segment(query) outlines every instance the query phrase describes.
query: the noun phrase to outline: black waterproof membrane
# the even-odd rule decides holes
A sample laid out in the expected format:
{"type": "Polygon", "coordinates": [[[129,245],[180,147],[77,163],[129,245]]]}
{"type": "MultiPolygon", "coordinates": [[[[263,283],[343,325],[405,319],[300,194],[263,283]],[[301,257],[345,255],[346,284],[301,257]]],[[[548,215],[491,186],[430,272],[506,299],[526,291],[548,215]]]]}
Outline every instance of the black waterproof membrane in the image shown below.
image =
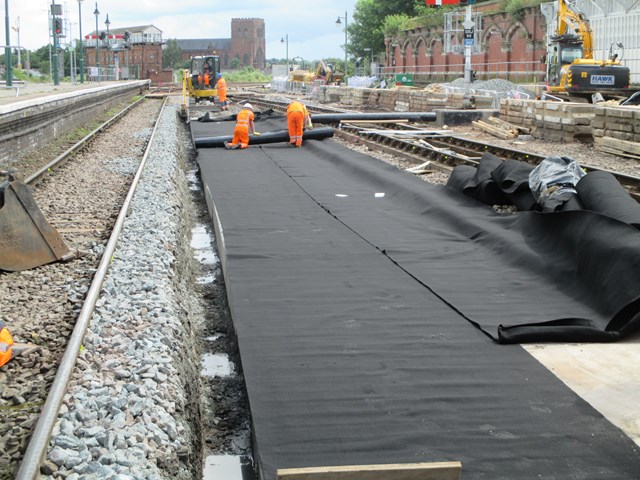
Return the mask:
{"type": "MultiPolygon", "coordinates": [[[[640,290],[631,273],[639,264],[638,230],[625,223],[591,212],[523,213],[507,217],[449,187],[430,185],[385,163],[326,141],[306,141],[300,150],[280,144],[254,146],[244,150],[200,149],[197,156],[214,222],[251,410],[254,433],[254,456],[261,479],[274,480],[278,468],[461,460],[463,479],[640,479],[640,456],[636,445],[517,345],[498,345],[491,339],[506,340],[498,326],[527,329],[515,336],[527,339],[560,338],[554,327],[580,338],[617,338],[630,325],[616,325],[615,334],[604,330],[612,315],[626,308],[628,319],[638,314],[632,305],[640,290]],[[598,250],[590,262],[580,262],[581,255],[598,250]]],[[[232,124],[191,124],[194,136],[227,135],[232,124]]],[[[264,123],[258,131],[282,130],[282,123],[264,123]]]]}

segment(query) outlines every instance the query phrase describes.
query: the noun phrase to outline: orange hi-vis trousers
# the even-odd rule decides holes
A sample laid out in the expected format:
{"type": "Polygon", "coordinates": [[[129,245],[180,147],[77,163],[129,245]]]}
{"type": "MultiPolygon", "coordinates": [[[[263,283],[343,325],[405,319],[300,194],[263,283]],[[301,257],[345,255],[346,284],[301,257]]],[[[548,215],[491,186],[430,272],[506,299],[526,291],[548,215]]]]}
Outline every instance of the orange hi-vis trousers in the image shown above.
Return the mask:
{"type": "Polygon", "coordinates": [[[290,139],[290,143],[299,146],[302,144],[303,135],[304,119],[304,113],[301,111],[290,111],[287,115],[287,119],[288,131],[290,139]]]}

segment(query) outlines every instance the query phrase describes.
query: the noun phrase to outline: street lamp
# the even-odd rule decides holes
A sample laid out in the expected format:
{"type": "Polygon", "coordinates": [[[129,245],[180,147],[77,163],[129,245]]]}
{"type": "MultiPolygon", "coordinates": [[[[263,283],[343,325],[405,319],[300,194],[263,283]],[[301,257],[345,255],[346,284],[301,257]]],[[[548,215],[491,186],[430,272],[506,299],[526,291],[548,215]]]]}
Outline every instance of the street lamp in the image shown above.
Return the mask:
{"type": "Polygon", "coordinates": [[[96,25],[95,33],[96,43],[96,67],[98,70],[98,81],[99,79],[99,44],[98,23],[98,17],[100,13],[97,6],[97,2],[96,1],[95,8],[95,9],[93,13],[95,15],[96,25]]]}
{"type": "Polygon", "coordinates": [[[82,21],[81,23],[82,14],[81,5],[84,0],[77,0],[79,8],[79,27],[80,49],[80,57],[79,61],[80,77],[80,83],[84,83],[85,77],[84,68],[85,70],[84,61],[84,48],[82,38],[82,21]]]}
{"type": "Polygon", "coordinates": [[[371,60],[369,64],[369,71],[370,75],[373,75],[372,65],[373,63],[373,49],[371,48],[364,48],[364,51],[367,52],[371,52],[371,60]]]}
{"type": "Polygon", "coordinates": [[[288,47],[288,34],[284,34],[286,35],[282,38],[281,39],[281,43],[285,43],[286,45],[286,56],[287,74],[287,78],[289,75],[289,66],[288,47]]]}
{"type": "Polygon", "coordinates": [[[12,77],[13,73],[12,68],[12,59],[11,57],[12,51],[10,47],[11,43],[10,38],[9,8],[8,1],[9,0],[5,0],[5,18],[6,40],[5,56],[6,68],[6,86],[12,86],[12,77]]]}
{"type": "Polygon", "coordinates": [[[345,60],[344,64],[345,76],[345,81],[347,77],[347,51],[348,39],[347,35],[348,19],[347,11],[345,11],[345,13],[344,17],[340,16],[338,16],[336,21],[336,25],[340,26],[341,24],[341,19],[344,19],[344,24],[345,26],[344,30],[345,34],[345,43],[344,47],[345,51],[345,60]]]}
{"type": "Polygon", "coordinates": [[[109,28],[111,23],[109,19],[109,15],[107,13],[105,23],[107,30],[107,34],[106,39],[107,45],[106,49],[107,51],[106,58],[106,62],[107,66],[109,66],[110,58],[109,60],[110,42],[109,28]]]}

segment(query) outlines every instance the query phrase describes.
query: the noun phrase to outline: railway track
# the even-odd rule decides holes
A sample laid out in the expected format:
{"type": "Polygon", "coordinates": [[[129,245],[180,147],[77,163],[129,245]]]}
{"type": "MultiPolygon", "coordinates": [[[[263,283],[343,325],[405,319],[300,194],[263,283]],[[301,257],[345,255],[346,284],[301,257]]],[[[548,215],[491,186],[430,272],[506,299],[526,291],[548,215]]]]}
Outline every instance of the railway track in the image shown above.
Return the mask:
{"type": "MultiPolygon", "coordinates": [[[[477,165],[480,158],[484,153],[489,153],[503,160],[518,160],[536,165],[547,157],[530,152],[478,141],[449,134],[428,124],[382,122],[377,124],[371,123],[343,122],[336,133],[346,139],[400,156],[413,162],[417,165],[428,160],[432,162],[431,167],[443,171],[449,171],[457,165],[477,165]]],[[[614,175],[631,196],[640,202],[640,177],[584,164],[580,165],[587,171],[605,171],[614,175]]],[[[280,111],[284,111],[290,100],[268,100],[262,97],[251,97],[247,94],[245,98],[255,105],[280,111]]],[[[311,113],[336,113],[345,111],[324,106],[306,105],[311,113]]]]}
{"type": "Polygon", "coordinates": [[[16,341],[27,345],[0,372],[0,382],[3,386],[0,402],[0,478],[38,478],[40,464],[68,382],[68,377],[82,343],[82,331],[91,315],[106,268],[130,199],[127,193],[137,181],[135,175],[149,145],[153,123],[148,120],[161,114],[161,102],[141,99],[128,105],[75,143],[65,141],[18,164],[26,174],[26,183],[35,185],[34,196],[44,214],[76,254],[76,259],[66,263],[55,263],[24,272],[0,272],[0,308],[16,341]]]}

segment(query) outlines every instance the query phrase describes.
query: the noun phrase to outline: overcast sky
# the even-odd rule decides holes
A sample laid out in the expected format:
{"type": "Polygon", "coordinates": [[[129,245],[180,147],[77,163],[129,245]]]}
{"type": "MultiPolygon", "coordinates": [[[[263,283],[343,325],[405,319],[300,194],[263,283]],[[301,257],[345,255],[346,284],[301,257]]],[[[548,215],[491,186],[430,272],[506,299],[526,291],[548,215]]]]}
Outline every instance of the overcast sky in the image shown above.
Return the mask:
{"type": "MultiPolygon", "coordinates": [[[[175,38],[231,38],[230,26],[232,18],[261,18],[265,20],[267,58],[285,58],[286,52],[285,44],[279,41],[288,34],[289,59],[298,56],[306,60],[313,60],[330,57],[344,58],[344,30],[335,23],[339,16],[344,17],[346,13],[350,23],[356,0],[231,0],[222,1],[212,0],[103,0],[98,2],[98,30],[106,30],[105,21],[108,13],[111,29],[151,24],[163,31],[163,40],[175,38]]],[[[19,43],[31,51],[49,43],[47,22],[51,1],[43,0],[8,0],[9,20],[11,27],[17,27],[19,18],[19,43]]],[[[77,0],[54,0],[62,5],[65,19],[69,21],[72,35],[66,38],[78,38],[79,9],[77,0]]],[[[95,0],[85,0],[81,2],[83,35],[95,30],[96,18],[93,13],[96,6],[95,0]]],[[[2,45],[6,44],[5,20],[6,16],[5,2],[1,3],[3,18],[1,25],[2,45]]],[[[10,37],[12,46],[18,44],[18,33],[12,28],[10,37]]]]}

